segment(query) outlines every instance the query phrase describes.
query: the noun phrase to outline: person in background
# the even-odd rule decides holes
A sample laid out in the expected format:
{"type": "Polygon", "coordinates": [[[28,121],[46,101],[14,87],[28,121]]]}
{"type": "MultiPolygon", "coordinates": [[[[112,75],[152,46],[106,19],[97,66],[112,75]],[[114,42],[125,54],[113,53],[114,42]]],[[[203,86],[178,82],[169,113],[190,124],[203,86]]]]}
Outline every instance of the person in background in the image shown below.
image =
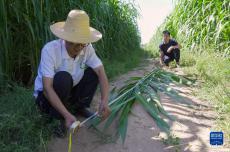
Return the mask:
{"type": "Polygon", "coordinates": [[[169,64],[170,62],[175,60],[176,62],[177,67],[179,67],[180,63],[180,53],[181,45],[176,42],[175,40],[171,39],[170,34],[171,33],[167,30],[166,30],[164,31],[163,32],[163,42],[159,45],[160,53],[160,64],[163,65],[169,66],[169,64]]]}
{"type": "Polygon", "coordinates": [[[99,105],[98,111],[103,120],[110,115],[110,109],[108,105],[109,83],[102,63],[96,54],[94,49],[91,43],[95,42],[102,38],[102,34],[94,28],[90,27],[88,14],[81,10],[73,10],[69,12],[66,22],[58,22],[50,26],[51,32],[60,39],[49,42],[43,47],[41,54],[41,58],[38,70],[38,74],[35,80],[34,91],[34,95],[36,103],[40,110],[55,118],[60,119],[64,127],[59,129],[56,133],[60,136],[66,135],[64,131],[72,125],[76,120],[75,115],[71,113],[69,109],[74,109],[75,112],[85,117],[90,117],[93,113],[89,109],[92,100],[98,85],[100,83],[101,95],[101,100],[99,105]]]}

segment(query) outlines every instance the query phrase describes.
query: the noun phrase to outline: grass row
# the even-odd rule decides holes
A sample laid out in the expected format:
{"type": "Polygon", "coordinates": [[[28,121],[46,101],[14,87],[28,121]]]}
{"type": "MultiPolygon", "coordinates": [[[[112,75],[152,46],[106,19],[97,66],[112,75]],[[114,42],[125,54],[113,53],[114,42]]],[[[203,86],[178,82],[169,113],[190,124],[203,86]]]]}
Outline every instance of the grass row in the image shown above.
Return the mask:
{"type": "MultiPolygon", "coordinates": [[[[196,42],[196,38],[188,34],[190,33],[184,34],[186,32],[192,31],[192,30],[198,34],[201,34],[199,28],[191,26],[186,30],[182,28],[191,22],[188,21],[192,19],[187,14],[187,23],[185,17],[183,21],[180,20],[180,16],[186,16],[186,15],[182,14],[178,17],[178,12],[174,12],[166,19],[165,23],[160,26],[155,34],[150,41],[146,46],[146,48],[150,53],[154,57],[159,57],[159,44],[162,40],[162,32],[165,28],[172,32],[172,37],[176,39],[182,45],[181,56],[181,62],[182,70],[187,74],[200,80],[200,84],[195,92],[195,95],[212,105],[218,114],[216,120],[216,124],[215,129],[218,131],[223,131],[224,133],[226,144],[230,145],[229,139],[230,139],[230,77],[230,58],[227,50],[228,48],[228,42],[225,36],[225,40],[220,37],[217,39],[222,39],[220,44],[217,43],[217,45],[213,39],[196,42]],[[218,47],[221,50],[217,50],[218,47]]],[[[183,10],[185,6],[192,7],[194,1],[190,1],[189,4],[184,5],[178,4],[177,8],[183,10]]],[[[214,1],[203,4],[203,8],[213,5],[214,1]]],[[[202,9],[198,9],[201,11],[196,12],[199,17],[202,17],[202,9]]],[[[212,7],[214,12],[218,11],[217,8],[212,7]]],[[[227,31],[226,26],[221,32],[227,31]]],[[[200,35],[200,39],[207,38],[200,35]]],[[[225,5],[226,1],[222,1],[222,4],[225,5]]],[[[226,35],[226,33],[219,33],[222,35],[226,35]]],[[[210,27],[209,23],[207,23],[207,27],[210,27]]],[[[208,15],[206,11],[204,16],[208,15]]],[[[198,21],[197,25],[201,24],[198,21]]],[[[220,6],[219,1],[217,2],[220,6]]]]}

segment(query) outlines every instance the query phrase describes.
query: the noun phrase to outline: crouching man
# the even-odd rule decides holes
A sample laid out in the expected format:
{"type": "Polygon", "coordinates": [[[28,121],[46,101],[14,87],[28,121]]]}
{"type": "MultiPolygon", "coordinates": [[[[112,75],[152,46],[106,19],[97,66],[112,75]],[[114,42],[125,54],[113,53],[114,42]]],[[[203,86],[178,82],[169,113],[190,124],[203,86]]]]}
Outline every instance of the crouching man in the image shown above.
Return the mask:
{"type": "Polygon", "coordinates": [[[170,34],[170,32],[166,30],[164,31],[163,32],[163,42],[159,45],[160,53],[160,61],[161,65],[164,65],[169,66],[169,64],[170,62],[175,60],[176,62],[177,67],[179,67],[180,63],[180,53],[181,45],[176,42],[175,40],[171,39],[170,34]]]}
{"type": "Polygon", "coordinates": [[[35,88],[34,95],[36,99],[36,103],[41,111],[46,113],[55,118],[63,120],[63,122],[66,128],[70,127],[72,123],[76,121],[76,117],[68,109],[69,106],[75,109],[76,113],[88,118],[93,114],[87,109],[89,108],[99,82],[101,91],[101,101],[99,105],[98,111],[102,118],[106,118],[110,113],[110,109],[108,105],[108,100],[109,84],[101,61],[96,54],[94,49],[91,43],[95,42],[102,38],[102,34],[95,29],[89,26],[89,18],[85,11],[77,10],[71,10],[65,22],[59,22],[50,26],[52,33],[60,39],[49,42],[43,47],[41,54],[41,58],[38,70],[38,74],[35,81],[35,88]]]}

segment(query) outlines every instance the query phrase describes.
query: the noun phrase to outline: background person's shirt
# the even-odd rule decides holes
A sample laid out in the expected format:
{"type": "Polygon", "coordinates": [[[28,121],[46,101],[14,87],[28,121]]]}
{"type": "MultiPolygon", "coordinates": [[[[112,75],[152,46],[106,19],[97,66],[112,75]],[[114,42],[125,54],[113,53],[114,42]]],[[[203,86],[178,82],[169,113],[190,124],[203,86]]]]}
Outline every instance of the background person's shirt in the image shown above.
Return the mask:
{"type": "Polygon", "coordinates": [[[168,53],[167,51],[169,47],[178,45],[178,44],[175,40],[171,39],[170,38],[169,43],[165,44],[163,41],[159,46],[160,51],[163,51],[164,55],[171,57],[173,54],[173,52],[168,53]]]}
{"type": "Polygon", "coordinates": [[[35,80],[34,92],[34,96],[37,97],[39,91],[42,91],[43,89],[42,76],[46,77],[53,78],[55,74],[56,73],[60,71],[65,71],[69,72],[72,76],[73,80],[73,86],[74,86],[79,83],[79,82],[82,78],[84,74],[84,71],[87,66],[93,68],[93,69],[98,67],[102,65],[101,61],[96,54],[94,49],[91,44],[85,47],[82,51],[75,59],[69,56],[65,46],[65,41],[61,39],[59,39],[47,43],[43,48],[41,54],[41,58],[38,70],[38,74],[35,80]]]}

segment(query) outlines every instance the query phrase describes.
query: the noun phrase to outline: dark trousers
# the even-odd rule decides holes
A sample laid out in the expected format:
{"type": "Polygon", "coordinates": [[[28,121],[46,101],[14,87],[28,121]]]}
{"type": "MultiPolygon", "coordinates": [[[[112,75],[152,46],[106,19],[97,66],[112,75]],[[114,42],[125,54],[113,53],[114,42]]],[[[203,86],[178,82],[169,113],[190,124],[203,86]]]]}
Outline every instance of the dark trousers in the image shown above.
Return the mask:
{"type": "Polygon", "coordinates": [[[178,49],[173,49],[173,50],[169,56],[169,58],[168,59],[164,59],[164,63],[165,63],[167,67],[171,61],[176,60],[176,62],[179,62],[180,58],[180,50],[178,49]]]}
{"type": "MultiPolygon", "coordinates": [[[[56,73],[53,79],[53,86],[54,90],[62,102],[65,106],[65,107],[69,107],[74,106],[74,109],[90,107],[90,105],[98,85],[98,77],[96,73],[94,72],[92,68],[87,68],[84,73],[84,75],[80,82],[75,86],[73,88],[73,82],[72,77],[69,73],[65,71],[61,71],[56,73]]],[[[62,115],[53,107],[51,106],[49,102],[44,95],[43,92],[39,92],[36,102],[38,106],[41,111],[46,113],[52,117],[59,119],[63,119],[62,115]]]]}

